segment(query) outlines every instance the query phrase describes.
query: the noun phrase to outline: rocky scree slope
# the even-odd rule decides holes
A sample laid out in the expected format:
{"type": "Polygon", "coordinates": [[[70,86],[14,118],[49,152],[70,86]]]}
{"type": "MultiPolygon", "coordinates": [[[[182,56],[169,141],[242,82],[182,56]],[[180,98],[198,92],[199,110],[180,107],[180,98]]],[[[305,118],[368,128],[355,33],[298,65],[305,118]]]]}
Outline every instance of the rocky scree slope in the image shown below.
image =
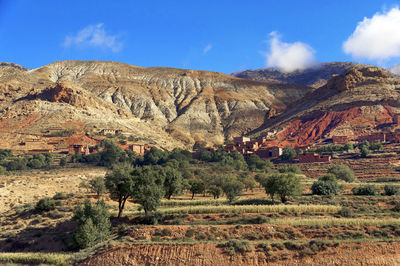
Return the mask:
{"type": "Polygon", "coordinates": [[[51,127],[76,127],[86,132],[95,132],[105,128],[121,129],[158,146],[169,149],[175,147],[192,148],[194,144],[205,145],[222,144],[225,139],[243,134],[260,126],[268,119],[283,111],[292,101],[302,98],[310,89],[305,86],[276,84],[272,85],[243,79],[214,72],[186,70],[160,67],[144,68],[116,62],[92,61],[62,61],[31,70],[9,63],[0,64],[0,132],[20,131],[32,133],[40,133],[51,127]]]}

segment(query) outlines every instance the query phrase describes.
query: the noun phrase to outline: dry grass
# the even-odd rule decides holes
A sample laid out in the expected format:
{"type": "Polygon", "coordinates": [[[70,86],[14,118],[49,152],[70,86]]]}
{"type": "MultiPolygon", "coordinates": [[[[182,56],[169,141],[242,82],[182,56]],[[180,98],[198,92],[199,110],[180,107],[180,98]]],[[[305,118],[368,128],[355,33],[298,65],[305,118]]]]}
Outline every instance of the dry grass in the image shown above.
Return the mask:
{"type": "Polygon", "coordinates": [[[348,218],[307,218],[303,219],[278,219],[269,221],[271,224],[282,225],[289,225],[312,226],[377,226],[396,225],[400,225],[400,219],[394,219],[396,218],[388,219],[370,219],[348,218]]]}
{"type": "MultiPolygon", "coordinates": [[[[282,205],[241,205],[237,206],[233,205],[223,205],[215,206],[211,205],[203,206],[189,206],[166,208],[160,208],[158,211],[165,214],[197,214],[220,213],[278,213],[282,212],[289,213],[335,213],[339,211],[341,207],[340,206],[324,205],[282,205]]],[[[138,211],[136,212],[129,213],[129,215],[136,215],[144,213],[138,211]]]]}
{"type": "Polygon", "coordinates": [[[0,262],[5,263],[31,264],[48,264],[59,265],[64,264],[73,256],[65,253],[32,253],[0,253],[0,262]]]}

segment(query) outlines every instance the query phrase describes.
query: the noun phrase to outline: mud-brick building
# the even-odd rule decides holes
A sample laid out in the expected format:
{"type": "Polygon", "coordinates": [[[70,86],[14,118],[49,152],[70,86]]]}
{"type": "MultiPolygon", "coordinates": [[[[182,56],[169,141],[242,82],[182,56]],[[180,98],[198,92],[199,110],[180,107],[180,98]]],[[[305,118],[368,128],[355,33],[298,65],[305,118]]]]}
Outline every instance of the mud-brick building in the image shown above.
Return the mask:
{"type": "Polygon", "coordinates": [[[256,153],[255,154],[259,156],[260,158],[267,159],[267,158],[269,159],[276,158],[282,155],[283,149],[279,147],[275,146],[273,147],[263,147],[254,152],[256,153]]]}
{"type": "Polygon", "coordinates": [[[141,156],[144,156],[145,152],[150,150],[152,148],[148,145],[144,144],[130,144],[128,147],[128,149],[132,151],[141,156]]]}
{"type": "Polygon", "coordinates": [[[375,142],[375,141],[386,142],[386,133],[384,132],[377,132],[369,135],[359,136],[357,139],[357,141],[362,142],[362,141],[375,142]]]}
{"type": "Polygon", "coordinates": [[[80,144],[74,144],[69,147],[69,154],[77,154],[88,155],[90,154],[90,150],[89,146],[80,144]]]}
{"type": "Polygon", "coordinates": [[[305,163],[322,162],[330,162],[331,158],[331,156],[329,155],[320,155],[316,153],[311,152],[307,152],[309,153],[299,154],[296,158],[299,162],[300,163],[305,163]]]}
{"type": "Polygon", "coordinates": [[[349,139],[349,137],[347,136],[332,136],[332,140],[333,144],[339,144],[343,145],[347,143],[349,139]]]}

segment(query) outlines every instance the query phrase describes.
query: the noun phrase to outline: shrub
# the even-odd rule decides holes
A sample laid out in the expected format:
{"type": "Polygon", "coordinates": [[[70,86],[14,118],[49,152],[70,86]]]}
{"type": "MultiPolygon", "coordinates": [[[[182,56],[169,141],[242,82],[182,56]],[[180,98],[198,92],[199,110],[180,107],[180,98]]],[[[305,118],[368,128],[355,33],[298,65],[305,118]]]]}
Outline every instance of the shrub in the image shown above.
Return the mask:
{"type": "Polygon", "coordinates": [[[5,167],[1,166],[0,167],[0,175],[3,175],[7,173],[7,171],[5,167]]]}
{"type": "Polygon", "coordinates": [[[288,197],[298,195],[302,193],[302,188],[299,177],[292,173],[278,173],[270,175],[265,178],[261,178],[259,179],[262,186],[264,187],[267,194],[270,194],[272,201],[274,201],[274,195],[276,194],[280,196],[282,202],[285,203],[288,197]]]}
{"type": "Polygon", "coordinates": [[[288,161],[289,162],[293,161],[297,155],[297,154],[294,148],[288,145],[288,146],[285,147],[282,152],[282,158],[284,161],[288,161]]]}
{"type": "Polygon", "coordinates": [[[351,182],[354,181],[354,173],[352,169],[349,166],[345,165],[334,165],[328,169],[328,173],[335,175],[337,179],[343,180],[347,182],[351,182]]]}
{"type": "Polygon", "coordinates": [[[62,167],[67,165],[67,157],[64,157],[60,159],[60,161],[59,165],[62,166],[62,167]]]}
{"type": "Polygon", "coordinates": [[[354,215],[354,214],[350,209],[346,207],[342,207],[339,211],[338,214],[343,217],[350,218],[348,217],[353,217],[354,215]]]}
{"type": "Polygon", "coordinates": [[[67,195],[66,193],[62,192],[58,192],[53,196],[53,200],[63,200],[68,198],[71,197],[71,194],[69,194],[67,195]]]}
{"type": "Polygon", "coordinates": [[[7,165],[7,169],[8,171],[21,170],[26,169],[27,165],[27,161],[26,158],[14,158],[13,160],[9,161],[7,165]]]}
{"type": "Polygon", "coordinates": [[[291,172],[297,174],[302,174],[302,172],[300,168],[298,166],[294,165],[290,165],[286,167],[279,168],[279,172],[282,173],[287,173],[291,172]]]}
{"type": "Polygon", "coordinates": [[[370,151],[366,146],[361,146],[360,151],[360,156],[363,158],[365,158],[369,155],[370,151]]]}
{"type": "Polygon", "coordinates": [[[338,184],[334,182],[324,181],[317,181],[315,182],[314,182],[311,188],[312,194],[315,195],[338,195],[339,193],[339,188],[338,184]]]}
{"type": "Polygon", "coordinates": [[[211,185],[208,190],[208,194],[209,192],[212,196],[213,194],[214,199],[216,199],[220,197],[222,195],[223,191],[221,187],[215,185],[211,185]]]}
{"type": "Polygon", "coordinates": [[[111,225],[109,218],[110,216],[104,202],[102,201],[97,202],[95,205],[92,205],[89,200],[85,200],[84,205],[79,205],[75,207],[73,220],[77,221],[78,226],[72,238],[74,243],[76,247],[81,249],[91,247],[98,243],[103,241],[107,239],[111,233],[110,229],[111,225]]]}
{"type": "Polygon", "coordinates": [[[55,137],[63,137],[72,136],[74,134],[74,130],[66,129],[68,130],[62,130],[53,132],[50,136],[55,137]]]}
{"type": "Polygon", "coordinates": [[[311,188],[312,194],[317,195],[338,195],[340,191],[340,188],[337,182],[336,177],[335,175],[331,174],[327,174],[321,177],[320,177],[318,181],[314,182],[311,188]]]}
{"type": "Polygon", "coordinates": [[[373,151],[379,150],[379,151],[383,150],[383,146],[381,142],[380,141],[376,141],[376,142],[371,143],[369,147],[370,150],[375,150],[373,151]]]}
{"type": "Polygon", "coordinates": [[[385,185],[384,188],[384,194],[388,196],[396,195],[399,194],[400,189],[399,186],[391,185],[385,185]]]}
{"type": "Polygon", "coordinates": [[[57,204],[57,202],[53,199],[47,197],[39,200],[35,206],[35,212],[41,213],[44,212],[50,211],[55,209],[57,204]]]}
{"type": "Polygon", "coordinates": [[[356,187],[352,189],[353,194],[356,195],[376,195],[377,193],[376,187],[373,185],[364,185],[362,186],[356,187]]]}
{"type": "Polygon", "coordinates": [[[254,246],[247,240],[242,240],[232,239],[223,244],[219,245],[220,247],[224,248],[225,252],[226,252],[230,255],[233,255],[237,253],[241,253],[244,254],[244,253],[252,251],[254,248],[254,246]]]}
{"type": "Polygon", "coordinates": [[[105,182],[105,178],[101,176],[99,176],[89,181],[89,186],[90,190],[94,193],[96,193],[98,199],[101,195],[105,193],[106,189],[105,182]]]}
{"type": "Polygon", "coordinates": [[[233,202],[238,196],[242,194],[243,186],[241,182],[237,180],[233,179],[229,179],[223,183],[222,188],[227,197],[229,201],[229,202],[233,202]]]}

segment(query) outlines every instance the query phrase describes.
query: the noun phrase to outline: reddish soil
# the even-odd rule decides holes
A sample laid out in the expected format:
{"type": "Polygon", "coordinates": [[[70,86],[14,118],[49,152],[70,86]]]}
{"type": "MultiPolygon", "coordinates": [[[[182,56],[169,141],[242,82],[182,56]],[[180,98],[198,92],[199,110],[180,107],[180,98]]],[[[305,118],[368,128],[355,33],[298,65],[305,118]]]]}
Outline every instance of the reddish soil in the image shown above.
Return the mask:
{"type": "Polygon", "coordinates": [[[271,255],[264,252],[252,251],[246,254],[239,254],[232,256],[225,253],[215,244],[202,244],[190,245],[186,244],[176,245],[164,245],[160,244],[152,245],[122,245],[115,246],[99,254],[93,256],[85,260],[77,265],[94,265],[98,266],[123,265],[268,265],[377,265],[398,265],[400,262],[400,243],[368,243],[341,243],[339,247],[335,248],[330,248],[313,256],[299,257],[296,252],[284,250],[275,252],[271,255]]]}
{"type": "Polygon", "coordinates": [[[333,111],[311,119],[296,120],[290,123],[286,129],[278,135],[278,140],[283,141],[289,139],[293,140],[296,144],[300,146],[310,144],[322,138],[322,136],[328,133],[345,122],[354,119],[354,118],[362,115],[361,107],[356,107],[343,111],[333,111]]]}

